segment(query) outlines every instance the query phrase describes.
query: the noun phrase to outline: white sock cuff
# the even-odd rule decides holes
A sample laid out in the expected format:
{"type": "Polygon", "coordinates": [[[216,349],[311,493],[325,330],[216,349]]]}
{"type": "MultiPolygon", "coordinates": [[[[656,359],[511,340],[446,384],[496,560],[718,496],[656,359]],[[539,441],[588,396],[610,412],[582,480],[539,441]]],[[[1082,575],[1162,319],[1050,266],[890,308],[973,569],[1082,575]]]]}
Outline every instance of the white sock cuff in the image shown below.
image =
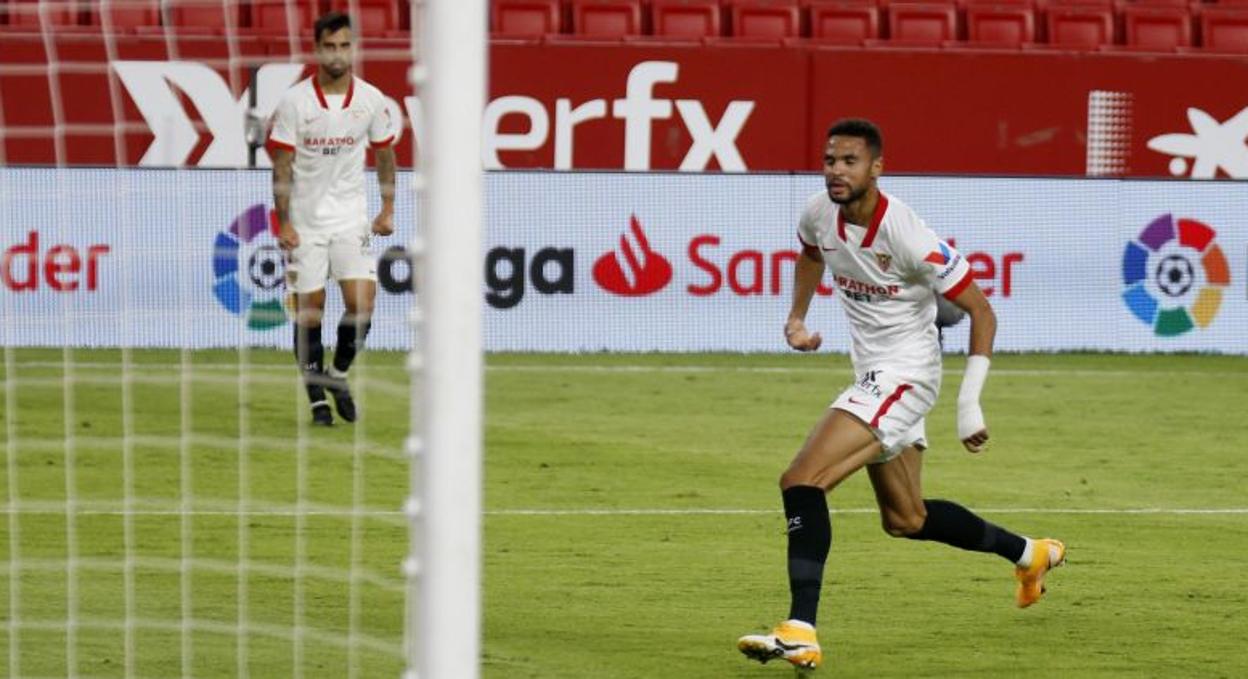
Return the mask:
{"type": "Polygon", "coordinates": [[[333,378],[347,378],[347,372],[338,370],[332,364],[326,368],[326,374],[333,378]]]}
{"type": "Polygon", "coordinates": [[[1035,556],[1035,542],[1030,538],[1023,537],[1026,543],[1022,554],[1016,563],[1020,567],[1026,568],[1030,567],[1032,560],[1035,556]]]}

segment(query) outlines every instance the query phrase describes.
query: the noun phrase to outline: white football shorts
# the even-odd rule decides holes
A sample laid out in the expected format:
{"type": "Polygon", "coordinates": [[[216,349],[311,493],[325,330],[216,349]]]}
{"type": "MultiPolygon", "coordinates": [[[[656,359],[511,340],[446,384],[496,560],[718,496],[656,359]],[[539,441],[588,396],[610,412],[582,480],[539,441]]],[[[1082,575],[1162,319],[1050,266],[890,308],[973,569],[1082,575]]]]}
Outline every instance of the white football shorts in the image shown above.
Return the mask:
{"type": "Polygon", "coordinates": [[[364,222],[358,227],[327,232],[308,230],[299,232],[300,245],[289,253],[286,264],[285,284],[288,292],[307,294],[323,289],[330,278],[339,281],[355,279],[377,280],[376,270],[377,260],[372,250],[371,224],[364,222]]]}
{"type": "Polygon", "coordinates": [[[939,367],[932,371],[897,370],[885,368],[863,371],[857,375],[853,384],[842,392],[830,407],[850,413],[869,426],[883,446],[882,453],[869,464],[886,462],[901,453],[907,446],[914,445],[922,449],[928,448],[925,433],[925,416],[935,404],[940,388],[941,374],[939,367]]]}

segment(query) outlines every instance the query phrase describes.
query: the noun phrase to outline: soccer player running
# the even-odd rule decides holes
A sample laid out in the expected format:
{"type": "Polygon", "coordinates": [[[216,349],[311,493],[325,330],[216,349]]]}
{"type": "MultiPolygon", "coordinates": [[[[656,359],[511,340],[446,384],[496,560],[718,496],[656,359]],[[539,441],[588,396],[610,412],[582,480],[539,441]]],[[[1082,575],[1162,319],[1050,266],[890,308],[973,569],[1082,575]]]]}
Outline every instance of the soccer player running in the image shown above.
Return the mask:
{"type": "Polygon", "coordinates": [[[855,381],[830,405],[780,479],[788,536],[787,555],[792,606],[787,619],[765,634],[743,636],[738,642],[740,652],[762,662],[781,657],[799,668],[816,668],[823,658],[814,630],[824,567],[831,545],[831,526],[825,494],[866,465],[886,532],[891,536],[940,542],[966,550],[994,553],[1015,564],[1018,607],[1030,606],[1042,596],[1045,573],[1064,562],[1065,546],[1055,539],[1027,539],[992,524],[952,501],[922,498],[920,478],[923,451],[927,446],[923,420],[936,401],[941,381],[941,352],[937,337],[935,295],[940,293],[970,316],[970,351],[957,402],[957,433],[970,452],[980,452],[989,438],[979,400],[989,366],[996,326],[993,309],[972,278],[965,258],[938,237],[909,206],[877,189],[883,166],[881,133],[867,120],[845,119],[830,127],[822,157],[826,189],[809,199],[797,228],[803,251],[796,264],[794,297],[783,333],[790,347],[800,351],[817,351],[822,341],[803,321],[826,266],[832,270],[838,295],[850,321],[855,381]]]}
{"type": "Polygon", "coordinates": [[[294,349],[312,409],[312,422],[332,426],[333,416],[325,396],[327,389],[342,420],[353,423],[357,415],[346,376],[370,329],[376,290],[376,263],[370,244],[372,234],[386,236],[394,233],[395,155],[391,145],[396,135],[396,124],[379,89],[352,74],[353,37],[349,16],[333,11],[316,20],[314,31],[317,73],[288,90],[277,106],[268,145],[273,163],[273,187],[281,246],[287,254],[286,284],[295,301],[294,349]],[[332,363],[325,367],[321,325],[325,302],[325,285],[330,276],[338,281],[346,310],[337,326],[337,341],[332,363]],[[370,226],[368,222],[364,175],[366,141],[374,150],[383,207],[370,226]]]}

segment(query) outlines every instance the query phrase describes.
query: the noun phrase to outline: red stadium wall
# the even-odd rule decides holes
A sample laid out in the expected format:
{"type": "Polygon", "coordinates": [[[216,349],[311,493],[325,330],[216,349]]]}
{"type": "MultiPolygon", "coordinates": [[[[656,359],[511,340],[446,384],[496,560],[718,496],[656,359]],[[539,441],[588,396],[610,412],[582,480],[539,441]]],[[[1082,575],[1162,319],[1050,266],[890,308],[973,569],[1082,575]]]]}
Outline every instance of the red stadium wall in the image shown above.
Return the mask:
{"type": "MultiPolygon", "coordinates": [[[[1248,177],[1248,93],[1236,86],[1248,73],[1248,60],[1241,57],[1194,54],[1143,54],[1125,51],[1079,53],[1017,50],[839,48],[767,45],[664,45],[546,41],[494,43],[491,50],[490,108],[486,120],[487,165],[512,168],[651,169],[786,171],[816,169],[825,125],[841,116],[864,116],[878,121],[886,132],[888,169],[893,172],[994,174],[1248,177]]],[[[249,65],[289,62],[287,40],[244,35],[230,60],[227,44],[214,36],[124,36],[110,47],[99,33],[59,33],[46,45],[41,35],[6,34],[0,56],[0,110],[3,114],[3,159],[8,164],[115,165],[119,156],[125,165],[246,165],[238,144],[212,147],[225,125],[240,140],[249,65]],[[161,120],[173,128],[181,117],[197,136],[186,153],[143,159],[156,137],[135,98],[152,99],[162,86],[182,107],[161,120]],[[216,83],[182,89],[167,79],[135,88],[107,67],[112,60],[204,64],[217,73],[216,83]]],[[[361,73],[398,101],[406,116],[419,106],[406,101],[407,42],[382,39],[365,42],[361,73]]],[[[401,160],[411,161],[413,136],[409,131],[398,148],[401,160]]]]}

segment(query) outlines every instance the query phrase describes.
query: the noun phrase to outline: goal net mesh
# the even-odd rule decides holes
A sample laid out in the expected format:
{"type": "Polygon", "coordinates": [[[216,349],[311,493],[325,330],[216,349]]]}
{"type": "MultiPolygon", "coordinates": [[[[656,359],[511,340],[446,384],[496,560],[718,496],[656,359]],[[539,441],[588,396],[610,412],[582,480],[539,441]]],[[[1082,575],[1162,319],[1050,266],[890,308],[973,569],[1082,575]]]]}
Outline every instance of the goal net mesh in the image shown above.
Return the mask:
{"type": "MultiPolygon", "coordinates": [[[[281,257],[274,238],[263,124],[285,88],[312,73],[312,23],[323,10],[342,9],[353,16],[359,35],[356,75],[369,78],[365,62],[403,72],[411,64],[421,3],[360,0],[142,0],[42,2],[0,1],[0,233],[5,234],[2,367],[4,539],[0,541],[1,675],[16,677],[398,677],[404,670],[405,581],[400,566],[408,551],[408,522],[401,510],[408,491],[409,379],[401,350],[411,345],[404,315],[378,315],[374,330],[380,348],[362,353],[349,373],[361,419],[314,431],[290,347],[293,330],[283,303],[281,257]]],[[[401,249],[374,248],[389,260],[382,285],[411,288],[401,249]]],[[[330,356],[342,301],[332,285],[323,325],[330,356]]],[[[400,189],[398,244],[415,223],[411,198],[400,189]]],[[[379,206],[375,176],[369,174],[370,213],[379,206]]],[[[382,88],[400,107],[407,91],[382,88]]]]}

